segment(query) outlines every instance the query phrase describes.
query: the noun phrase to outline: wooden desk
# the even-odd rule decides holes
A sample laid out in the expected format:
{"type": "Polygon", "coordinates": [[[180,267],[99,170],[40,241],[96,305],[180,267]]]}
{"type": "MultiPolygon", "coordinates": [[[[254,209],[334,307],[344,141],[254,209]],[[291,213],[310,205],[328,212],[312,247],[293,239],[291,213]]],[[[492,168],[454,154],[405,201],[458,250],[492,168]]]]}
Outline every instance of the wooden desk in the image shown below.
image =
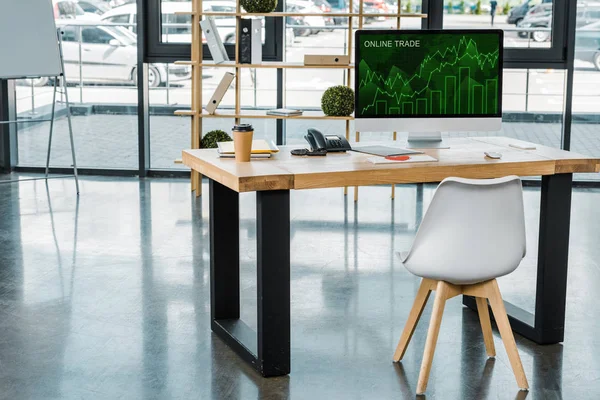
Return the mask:
{"type": "MultiPolygon", "coordinates": [[[[536,150],[520,150],[509,146],[510,143],[525,143],[518,140],[501,137],[447,139],[450,149],[425,151],[440,161],[427,163],[372,164],[365,160],[370,156],[353,152],[329,154],[325,157],[294,157],[288,152],[292,147],[284,146],[274,158],[242,163],[229,159],[220,159],[215,150],[187,150],[183,152],[183,163],[210,179],[211,324],[213,330],[234,350],[264,376],[286,375],[290,371],[290,190],[386,184],[437,182],[451,176],[470,178],[493,178],[509,175],[542,176],[540,223],[535,315],[507,303],[513,330],[539,344],[551,344],[563,341],[564,331],[572,173],[600,172],[600,159],[538,145],[536,150]],[[239,192],[257,192],[257,250],[258,332],[254,332],[240,318],[239,275],[239,192]],[[484,158],[484,150],[502,153],[502,160],[484,158]]],[[[475,302],[465,296],[463,303],[476,310],[475,302]]]]}

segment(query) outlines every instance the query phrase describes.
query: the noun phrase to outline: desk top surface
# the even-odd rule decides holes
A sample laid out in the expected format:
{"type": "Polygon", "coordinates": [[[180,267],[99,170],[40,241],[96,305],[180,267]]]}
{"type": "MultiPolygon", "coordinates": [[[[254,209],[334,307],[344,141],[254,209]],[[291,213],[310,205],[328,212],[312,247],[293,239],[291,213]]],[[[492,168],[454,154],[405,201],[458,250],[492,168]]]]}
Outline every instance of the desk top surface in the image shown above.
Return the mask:
{"type": "MultiPolygon", "coordinates": [[[[536,150],[522,150],[508,146],[511,144],[529,144],[520,140],[503,137],[444,138],[450,149],[426,149],[425,153],[437,159],[437,162],[400,162],[396,164],[372,164],[366,159],[373,156],[354,152],[330,153],[324,157],[299,157],[290,155],[290,150],[302,146],[280,146],[280,152],[269,159],[257,159],[247,163],[236,163],[234,159],[219,159],[216,149],[183,150],[183,163],[204,175],[238,192],[273,190],[304,189],[389,184],[438,182],[449,176],[468,178],[494,178],[508,175],[529,176],[550,175],[562,173],[581,173],[600,172],[600,159],[536,144],[536,150]],[[502,158],[497,160],[486,158],[483,153],[487,151],[502,153],[502,158]]],[[[399,141],[384,144],[395,147],[402,147],[403,143],[399,141]]]]}

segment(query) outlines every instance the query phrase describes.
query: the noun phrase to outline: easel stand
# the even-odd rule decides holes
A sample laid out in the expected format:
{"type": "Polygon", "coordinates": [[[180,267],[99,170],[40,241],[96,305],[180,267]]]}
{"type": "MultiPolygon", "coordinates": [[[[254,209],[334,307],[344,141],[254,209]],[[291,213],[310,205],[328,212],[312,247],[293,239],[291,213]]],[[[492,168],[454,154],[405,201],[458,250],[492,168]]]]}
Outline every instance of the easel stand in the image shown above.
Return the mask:
{"type": "MultiPolygon", "coordinates": [[[[51,110],[51,117],[48,119],[36,120],[36,122],[50,122],[50,128],[46,161],[45,174],[45,178],[34,178],[0,181],[0,183],[12,183],[35,180],[64,178],[73,176],[75,180],[77,194],[79,195],[79,191],[78,172],[77,168],[73,132],[70,105],[68,97],[67,85],[65,75],[64,61],[62,43],[62,31],[58,28],[57,33],[59,45],[61,72],[58,76],[53,76],[54,82],[53,96],[51,110]],[[57,93],[61,93],[64,97],[66,108],[69,132],[73,171],[73,175],[68,175],[49,177],[49,167],[55,118],[56,104],[56,97],[57,93]],[[59,87],[59,80],[60,82],[60,90],[59,87]]],[[[23,119],[18,119],[13,121],[0,121],[0,124],[16,124],[30,121],[23,119]]]]}

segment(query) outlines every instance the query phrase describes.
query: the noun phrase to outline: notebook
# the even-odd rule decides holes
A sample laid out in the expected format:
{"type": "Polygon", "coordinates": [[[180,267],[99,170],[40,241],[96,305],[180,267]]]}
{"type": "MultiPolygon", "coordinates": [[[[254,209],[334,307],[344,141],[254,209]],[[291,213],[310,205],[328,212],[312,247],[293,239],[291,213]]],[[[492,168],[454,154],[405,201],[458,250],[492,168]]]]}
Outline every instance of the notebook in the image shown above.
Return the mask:
{"type": "MultiPolygon", "coordinates": [[[[279,150],[276,145],[272,141],[268,142],[262,138],[257,140],[253,140],[252,145],[252,154],[269,154],[278,152],[279,150]]],[[[217,142],[218,152],[222,154],[235,154],[233,141],[226,142],[217,142]]]]}

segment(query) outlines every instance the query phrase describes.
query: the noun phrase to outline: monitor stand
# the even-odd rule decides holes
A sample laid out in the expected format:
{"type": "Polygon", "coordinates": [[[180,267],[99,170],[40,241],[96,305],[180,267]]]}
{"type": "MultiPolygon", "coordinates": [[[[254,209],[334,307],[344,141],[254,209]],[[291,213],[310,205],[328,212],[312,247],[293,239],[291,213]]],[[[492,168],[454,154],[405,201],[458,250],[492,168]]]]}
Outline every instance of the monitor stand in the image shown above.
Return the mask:
{"type": "Polygon", "coordinates": [[[436,149],[434,148],[442,149],[446,149],[450,148],[442,139],[441,132],[410,132],[408,137],[407,148],[420,149],[436,149]]]}

